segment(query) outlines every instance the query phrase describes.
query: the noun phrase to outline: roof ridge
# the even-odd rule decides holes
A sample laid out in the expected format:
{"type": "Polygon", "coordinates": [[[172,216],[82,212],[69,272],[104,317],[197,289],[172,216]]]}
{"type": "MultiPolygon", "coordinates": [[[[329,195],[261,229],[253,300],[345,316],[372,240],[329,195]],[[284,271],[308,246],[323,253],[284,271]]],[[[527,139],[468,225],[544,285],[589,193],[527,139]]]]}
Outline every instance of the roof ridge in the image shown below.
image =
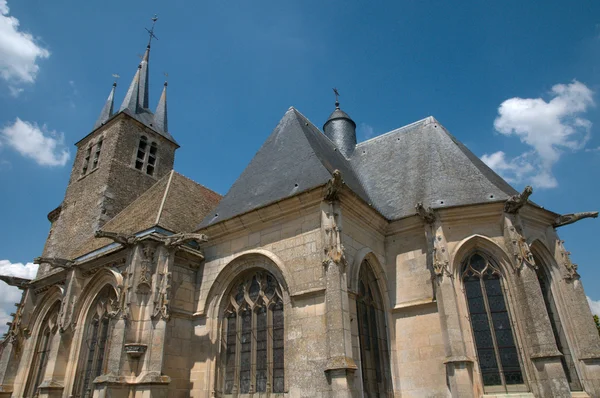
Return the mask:
{"type": "Polygon", "coordinates": [[[170,190],[171,185],[174,173],[174,172],[173,168],[169,173],[169,177],[165,191],[163,195],[159,209],[157,213],[156,219],[154,224],[157,225],[159,224],[162,213],[168,194],[170,190]]]}
{"type": "Polygon", "coordinates": [[[224,196],[219,193],[209,188],[205,185],[198,182],[191,178],[184,175],[180,173],[175,170],[173,170],[175,176],[181,177],[209,191],[221,197],[221,198],[224,196]]]}
{"type": "Polygon", "coordinates": [[[357,147],[367,143],[370,143],[376,140],[401,131],[417,125],[421,123],[425,125],[434,122],[438,121],[432,116],[428,116],[428,117],[421,119],[407,125],[400,127],[367,140],[361,142],[357,144],[357,147]]]}

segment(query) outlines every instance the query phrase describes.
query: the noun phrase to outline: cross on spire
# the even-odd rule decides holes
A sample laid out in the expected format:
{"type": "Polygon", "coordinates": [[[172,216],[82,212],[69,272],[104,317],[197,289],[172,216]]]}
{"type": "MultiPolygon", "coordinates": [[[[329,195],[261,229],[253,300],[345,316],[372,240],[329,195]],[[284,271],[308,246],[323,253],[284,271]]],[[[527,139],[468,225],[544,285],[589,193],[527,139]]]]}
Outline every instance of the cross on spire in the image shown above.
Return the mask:
{"type": "Polygon", "coordinates": [[[337,89],[338,88],[333,88],[333,91],[336,98],[336,100],[335,104],[336,108],[339,108],[339,97],[340,95],[337,89]]]}
{"type": "Polygon", "coordinates": [[[152,23],[153,21],[151,29],[145,28],[149,34],[149,39],[148,46],[146,47],[150,48],[151,42],[151,41],[153,38],[157,40],[159,39],[154,35],[154,30],[155,24],[158,19],[157,15],[156,13],[152,19],[151,17],[152,23]]]}

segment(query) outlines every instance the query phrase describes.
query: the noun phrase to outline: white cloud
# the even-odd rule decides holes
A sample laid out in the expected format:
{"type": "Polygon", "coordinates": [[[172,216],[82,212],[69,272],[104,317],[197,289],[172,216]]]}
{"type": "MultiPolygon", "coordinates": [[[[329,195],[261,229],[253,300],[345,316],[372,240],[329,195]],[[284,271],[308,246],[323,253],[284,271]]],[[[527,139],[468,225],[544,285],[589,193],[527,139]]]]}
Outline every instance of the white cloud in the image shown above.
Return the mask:
{"type": "Polygon", "coordinates": [[[587,297],[588,303],[593,314],[596,315],[600,316],[600,300],[595,300],[597,301],[592,300],[588,295],[587,297]]]}
{"type": "Polygon", "coordinates": [[[362,138],[363,141],[371,138],[375,136],[375,132],[373,127],[365,123],[360,123],[360,124],[357,129],[358,136],[362,138]]]}
{"type": "Polygon", "coordinates": [[[0,0],[0,77],[8,83],[10,94],[14,96],[18,95],[22,90],[19,86],[23,84],[32,84],[35,80],[39,69],[38,60],[50,57],[50,52],[38,44],[35,38],[29,33],[20,30],[20,23],[18,19],[9,15],[9,8],[6,0],[0,0]]]}
{"type": "Polygon", "coordinates": [[[0,129],[0,140],[17,151],[22,155],[30,158],[36,161],[39,165],[46,166],[64,166],[70,158],[70,154],[64,145],[64,134],[53,131],[49,131],[44,124],[41,128],[35,123],[27,122],[17,118],[15,122],[0,129]]]}
{"type": "Polygon", "coordinates": [[[508,160],[502,151],[484,155],[481,159],[511,182],[528,182],[539,188],[551,188],[559,185],[552,173],[552,168],[564,151],[576,151],[584,148],[590,137],[592,122],[579,116],[594,105],[593,92],[584,84],[575,80],[569,84],[556,84],[551,91],[552,98],[548,101],[541,98],[512,98],[505,101],[500,105],[494,124],[496,131],[505,136],[516,136],[532,149],[514,158],[508,160]]]}
{"type": "MultiPolygon", "coordinates": [[[[22,291],[16,287],[10,286],[0,280],[0,335],[6,332],[9,327],[5,324],[12,321],[10,314],[15,312],[16,308],[14,304],[20,302],[22,291]]],[[[21,263],[12,263],[8,260],[0,260],[0,274],[19,277],[29,279],[35,278],[37,272],[38,266],[32,263],[23,264],[21,263]]]]}

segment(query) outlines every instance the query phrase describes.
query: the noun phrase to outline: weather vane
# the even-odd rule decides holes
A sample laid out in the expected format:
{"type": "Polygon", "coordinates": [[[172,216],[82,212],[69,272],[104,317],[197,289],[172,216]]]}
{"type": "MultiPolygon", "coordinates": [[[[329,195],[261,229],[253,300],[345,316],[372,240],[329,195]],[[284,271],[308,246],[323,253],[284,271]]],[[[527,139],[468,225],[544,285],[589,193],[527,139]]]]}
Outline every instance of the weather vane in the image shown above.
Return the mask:
{"type": "Polygon", "coordinates": [[[116,86],[117,85],[117,81],[120,77],[120,75],[116,74],[112,74],[112,75],[115,79],[114,84],[113,82],[113,86],[116,86]]]}
{"type": "Polygon", "coordinates": [[[339,108],[339,98],[338,98],[340,95],[337,89],[338,88],[333,88],[333,92],[334,92],[336,98],[336,102],[335,103],[336,108],[339,108]]]}
{"type": "Polygon", "coordinates": [[[165,81],[164,85],[166,86],[168,82],[168,76],[169,76],[167,72],[163,72],[163,73],[165,77],[165,81]]]}
{"type": "Polygon", "coordinates": [[[153,38],[157,40],[159,39],[154,35],[154,30],[155,24],[158,19],[157,15],[156,13],[152,19],[151,17],[152,23],[153,21],[151,29],[145,28],[149,34],[149,40],[148,47],[150,47],[151,41],[153,38]]]}

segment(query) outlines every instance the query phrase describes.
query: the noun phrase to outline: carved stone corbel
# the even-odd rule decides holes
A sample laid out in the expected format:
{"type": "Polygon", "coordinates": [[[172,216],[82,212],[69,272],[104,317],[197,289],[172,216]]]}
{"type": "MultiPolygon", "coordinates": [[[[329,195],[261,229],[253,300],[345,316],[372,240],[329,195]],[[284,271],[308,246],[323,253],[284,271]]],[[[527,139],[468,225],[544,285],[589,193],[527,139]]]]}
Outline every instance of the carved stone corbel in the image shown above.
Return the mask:
{"type": "Polygon", "coordinates": [[[425,224],[433,224],[436,218],[435,214],[432,208],[431,207],[425,208],[423,204],[423,203],[420,202],[415,205],[415,209],[417,213],[418,216],[422,219],[425,224]]]}
{"type": "Polygon", "coordinates": [[[504,212],[510,214],[516,214],[528,201],[529,196],[532,194],[533,190],[531,186],[526,186],[521,194],[514,195],[507,199],[504,205],[504,212]]]}
{"type": "Polygon", "coordinates": [[[33,259],[34,264],[48,264],[51,268],[55,268],[68,269],[72,268],[75,262],[70,260],[61,258],[53,257],[37,257],[33,259]]]}
{"type": "Polygon", "coordinates": [[[571,224],[576,222],[582,219],[589,218],[597,218],[599,213],[597,212],[586,212],[574,213],[562,215],[556,218],[553,224],[553,227],[556,228],[571,224]]]}
{"type": "Polygon", "coordinates": [[[577,271],[577,264],[572,263],[570,257],[570,252],[565,249],[563,240],[557,240],[558,247],[561,263],[565,268],[566,272],[564,278],[569,280],[580,276],[577,271]]]}
{"type": "Polygon", "coordinates": [[[343,186],[343,182],[341,172],[337,169],[332,172],[332,178],[328,180],[326,187],[325,186],[324,201],[331,202],[339,200],[339,194],[343,186]]]}

